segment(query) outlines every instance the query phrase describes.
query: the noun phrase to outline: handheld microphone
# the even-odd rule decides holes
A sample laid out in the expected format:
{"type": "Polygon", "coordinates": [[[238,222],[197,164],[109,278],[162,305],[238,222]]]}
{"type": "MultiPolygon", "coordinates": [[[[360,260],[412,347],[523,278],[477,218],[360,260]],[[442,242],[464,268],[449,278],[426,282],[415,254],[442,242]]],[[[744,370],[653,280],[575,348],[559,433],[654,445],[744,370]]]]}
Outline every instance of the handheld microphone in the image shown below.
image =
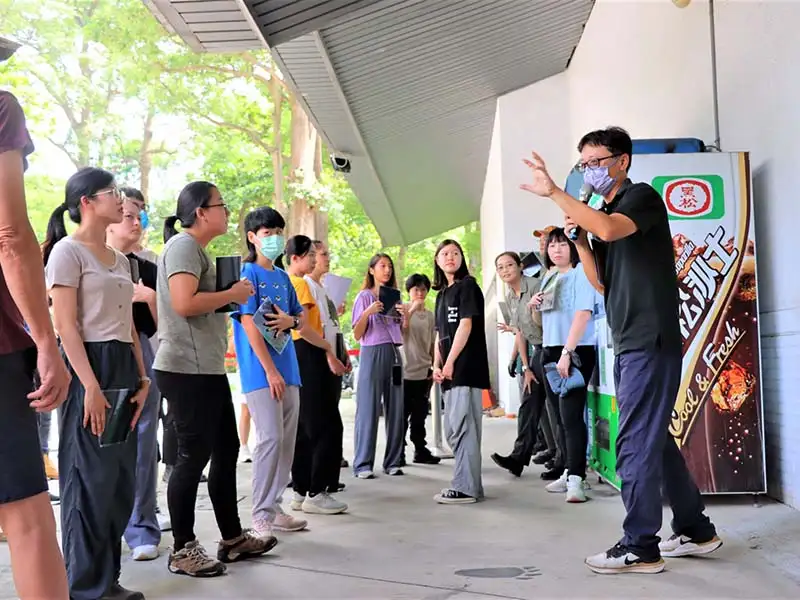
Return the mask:
{"type": "MultiPolygon", "coordinates": [[[[581,188],[579,194],[578,200],[582,203],[587,204],[595,190],[593,186],[588,183],[584,183],[581,188]]],[[[568,236],[570,240],[575,241],[578,239],[580,232],[580,227],[576,227],[569,232],[568,236]]]]}

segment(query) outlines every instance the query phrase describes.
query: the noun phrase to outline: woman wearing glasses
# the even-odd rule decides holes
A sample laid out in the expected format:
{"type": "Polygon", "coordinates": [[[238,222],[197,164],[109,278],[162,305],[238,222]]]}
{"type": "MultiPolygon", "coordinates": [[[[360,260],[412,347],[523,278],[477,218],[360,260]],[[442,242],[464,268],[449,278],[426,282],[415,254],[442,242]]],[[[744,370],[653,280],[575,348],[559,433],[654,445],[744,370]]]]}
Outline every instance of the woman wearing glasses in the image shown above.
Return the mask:
{"type": "Polygon", "coordinates": [[[73,600],[92,600],[109,597],[130,600],[143,598],[143,594],[124,589],[119,585],[121,542],[134,502],[137,447],[137,437],[129,432],[135,427],[148,393],[150,381],[146,373],[132,311],[134,288],[128,258],[106,244],[106,228],[123,220],[122,202],[112,174],[96,168],[83,168],[67,180],[65,201],[51,215],[43,248],[47,287],[51,296],[54,322],[69,367],[73,376],[66,401],[60,410],[59,482],[61,493],[62,542],[67,568],[70,596],[73,600]],[[132,416],[130,423],[109,421],[111,404],[115,400],[135,406],[116,405],[129,409],[132,416]],[[64,221],[65,212],[78,227],[73,235],[67,236],[64,221]]]}
{"type": "Polygon", "coordinates": [[[259,538],[251,529],[242,529],[237,505],[236,472],[239,445],[234,409],[224,363],[227,344],[226,315],[215,311],[231,303],[244,304],[255,291],[249,281],[239,281],[226,291],[216,291],[216,266],[206,251],[207,244],[228,231],[228,211],[216,186],[208,182],[198,181],[187,184],[179,194],[176,214],[167,218],[164,227],[165,246],[159,259],[157,281],[157,306],[159,318],[159,345],[154,364],[155,376],[160,390],[167,401],[178,443],[178,457],[169,480],[167,493],[174,540],[168,563],[170,572],[197,577],[221,576],[227,569],[223,563],[263,555],[277,543],[274,537],[259,538]],[[208,487],[221,537],[215,559],[211,557],[195,537],[194,527],[197,492],[203,469],[211,459],[208,487]],[[174,227],[178,223],[183,227],[180,233],[174,227]]]}

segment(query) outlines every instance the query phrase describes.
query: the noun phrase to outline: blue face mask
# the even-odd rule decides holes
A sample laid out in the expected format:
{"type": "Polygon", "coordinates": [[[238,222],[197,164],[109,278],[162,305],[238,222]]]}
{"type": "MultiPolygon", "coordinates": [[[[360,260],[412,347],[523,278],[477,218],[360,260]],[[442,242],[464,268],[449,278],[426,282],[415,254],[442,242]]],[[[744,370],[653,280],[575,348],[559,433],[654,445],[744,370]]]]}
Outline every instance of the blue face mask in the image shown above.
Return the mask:
{"type": "Polygon", "coordinates": [[[142,209],[139,214],[140,220],[141,225],[142,229],[146,229],[149,225],[149,217],[148,213],[144,210],[142,209]]]}
{"type": "Polygon", "coordinates": [[[261,238],[261,245],[260,250],[263,256],[271,261],[273,261],[279,257],[283,253],[285,246],[285,239],[283,235],[272,235],[261,238]]]}

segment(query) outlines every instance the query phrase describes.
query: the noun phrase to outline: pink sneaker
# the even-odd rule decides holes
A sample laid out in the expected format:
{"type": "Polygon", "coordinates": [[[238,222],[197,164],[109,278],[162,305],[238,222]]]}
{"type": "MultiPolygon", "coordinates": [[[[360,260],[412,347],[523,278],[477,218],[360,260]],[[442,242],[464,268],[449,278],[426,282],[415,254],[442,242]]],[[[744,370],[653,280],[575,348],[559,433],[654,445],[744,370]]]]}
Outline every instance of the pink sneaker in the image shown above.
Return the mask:
{"type": "Polygon", "coordinates": [[[268,538],[272,536],[272,532],[273,528],[271,523],[265,519],[254,519],[253,522],[252,529],[258,537],[263,538],[268,538]]]}
{"type": "Polygon", "coordinates": [[[275,530],[285,532],[294,532],[304,530],[307,526],[307,520],[296,518],[291,515],[281,512],[276,515],[271,527],[275,530]]]}

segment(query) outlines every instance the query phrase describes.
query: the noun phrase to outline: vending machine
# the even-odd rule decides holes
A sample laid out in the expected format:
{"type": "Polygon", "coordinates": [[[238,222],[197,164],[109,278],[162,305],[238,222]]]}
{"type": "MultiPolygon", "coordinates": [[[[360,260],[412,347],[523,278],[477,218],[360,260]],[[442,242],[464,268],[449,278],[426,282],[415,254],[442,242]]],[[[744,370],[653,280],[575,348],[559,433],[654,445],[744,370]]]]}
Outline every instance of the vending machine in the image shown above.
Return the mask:
{"type": "MultiPolygon", "coordinates": [[[[665,202],[671,227],[679,297],[679,325],[683,343],[683,374],[669,429],[702,493],[708,494],[763,493],[766,489],[756,254],[749,155],[745,152],[708,152],[661,154],[634,154],[630,176],[634,182],[647,182],[657,190],[665,202]]],[[[596,317],[598,368],[590,389],[588,417],[591,443],[591,465],[603,480],[618,488],[622,485],[616,472],[616,443],[619,420],[613,377],[614,349],[604,314],[596,317]]],[[[592,203],[602,202],[602,198],[592,198],[592,203]]]]}

